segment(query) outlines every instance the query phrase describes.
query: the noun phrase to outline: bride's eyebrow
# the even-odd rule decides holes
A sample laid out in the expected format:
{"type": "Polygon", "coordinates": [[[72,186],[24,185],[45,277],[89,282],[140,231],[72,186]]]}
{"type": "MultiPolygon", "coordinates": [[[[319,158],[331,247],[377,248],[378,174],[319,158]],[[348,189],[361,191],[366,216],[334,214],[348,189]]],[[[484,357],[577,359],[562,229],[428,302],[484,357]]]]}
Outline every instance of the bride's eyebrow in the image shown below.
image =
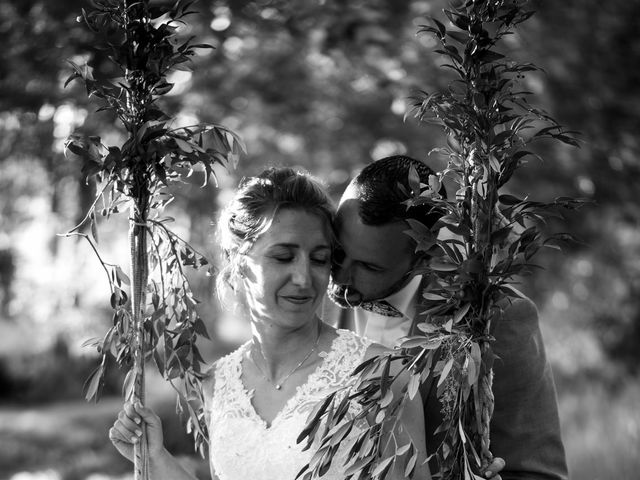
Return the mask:
{"type": "Polygon", "coordinates": [[[299,245],[294,243],[275,243],[271,245],[270,244],[269,248],[299,248],[299,245]]]}
{"type": "MultiPolygon", "coordinates": [[[[273,244],[268,247],[269,249],[274,248],[290,248],[295,249],[300,248],[300,245],[296,243],[277,243],[273,244]]],[[[331,249],[330,245],[326,244],[322,244],[317,246],[312,249],[313,251],[324,250],[331,250],[331,249]]]]}

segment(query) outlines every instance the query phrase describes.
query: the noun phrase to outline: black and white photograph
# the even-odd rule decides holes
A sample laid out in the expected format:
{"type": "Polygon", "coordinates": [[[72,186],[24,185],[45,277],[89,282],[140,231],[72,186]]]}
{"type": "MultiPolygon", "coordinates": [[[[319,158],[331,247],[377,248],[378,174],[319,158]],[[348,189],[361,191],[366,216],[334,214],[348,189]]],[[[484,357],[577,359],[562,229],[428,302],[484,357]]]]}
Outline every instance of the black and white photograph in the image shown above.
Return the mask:
{"type": "Polygon", "coordinates": [[[640,473],[640,6],[636,0],[546,0],[0,0],[0,443],[0,480],[635,480],[640,473]]]}

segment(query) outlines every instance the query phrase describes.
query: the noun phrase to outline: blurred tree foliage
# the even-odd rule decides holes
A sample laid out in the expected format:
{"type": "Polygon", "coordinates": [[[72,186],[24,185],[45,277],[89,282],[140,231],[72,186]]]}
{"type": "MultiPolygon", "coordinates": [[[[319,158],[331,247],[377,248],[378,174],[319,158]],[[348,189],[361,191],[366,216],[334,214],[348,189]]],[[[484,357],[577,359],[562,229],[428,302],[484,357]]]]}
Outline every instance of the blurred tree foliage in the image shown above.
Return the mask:
{"type": "Polygon", "coordinates": [[[522,178],[541,186],[546,183],[556,192],[561,191],[592,199],[595,205],[568,219],[570,229],[585,242],[584,250],[574,252],[567,262],[551,260],[545,265],[549,271],[537,277],[534,290],[545,296],[555,287],[566,291],[572,305],[577,305],[585,317],[579,323],[586,329],[592,329],[609,355],[637,373],[638,345],[640,341],[640,244],[638,237],[640,215],[637,192],[640,187],[640,140],[637,135],[640,127],[640,45],[632,39],[640,27],[640,3],[614,1],[604,4],[593,0],[560,2],[535,1],[539,13],[523,36],[523,54],[545,66],[549,76],[543,79],[545,101],[561,122],[583,133],[583,147],[579,150],[554,152],[558,163],[528,170],[529,178],[522,178]],[[545,279],[556,277],[561,281],[560,287],[554,281],[544,288],[545,279]]]}
{"type": "MultiPolygon", "coordinates": [[[[416,38],[416,24],[445,5],[445,1],[341,0],[248,0],[201,1],[196,6],[201,15],[182,31],[216,47],[197,56],[194,76],[182,72],[174,78],[175,85],[166,108],[184,120],[219,121],[240,134],[250,150],[235,175],[253,174],[271,163],[301,166],[324,178],[337,196],[353,172],[372,160],[389,154],[404,153],[420,158],[442,143],[439,131],[426,129],[411,118],[404,120],[408,98],[416,88],[435,90],[447,84],[447,72],[438,66],[427,37],[416,38]]],[[[585,245],[563,255],[550,253],[540,259],[545,269],[527,281],[526,289],[557,324],[574,322],[565,332],[593,331],[597,348],[634,369],[640,354],[636,346],[640,340],[640,294],[639,176],[640,52],[635,36],[640,26],[640,3],[615,0],[604,3],[593,0],[534,0],[531,5],[538,13],[509,39],[513,57],[540,65],[548,73],[528,78],[539,104],[568,128],[583,132],[583,146],[579,150],[548,144],[544,164],[533,161],[514,179],[514,193],[545,201],[560,195],[589,198],[595,203],[568,218],[563,227],[583,240],[585,245]]],[[[91,187],[79,177],[80,168],[62,157],[62,141],[75,129],[88,134],[119,135],[108,115],[92,115],[84,122],[89,105],[79,85],[61,88],[71,69],[63,60],[88,58],[97,70],[107,73],[108,64],[75,17],[87,1],[4,0],[0,2],[0,35],[3,40],[0,86],[0,246],[7,272],[0,271],[3,292],[9,292],[5,278],[19,275],[24,258],[16,249],[17,233],[35,214],[23,205],[36,197],[49,203],[50,254],[55,257],[58,245],[54,235],[75,222],[92,197],[91,187]]],[[[216,201],[207,190],[189,189],[179,192],[176,205],[195,246],[208,244],[216,201]]],[[[581,369],[598,368],[584,359],[581,369]]],[[[2,318],[19,315],[9,308],[2,318]]],[[[223,187],[237,183],[231,178],[223,187]]]]}

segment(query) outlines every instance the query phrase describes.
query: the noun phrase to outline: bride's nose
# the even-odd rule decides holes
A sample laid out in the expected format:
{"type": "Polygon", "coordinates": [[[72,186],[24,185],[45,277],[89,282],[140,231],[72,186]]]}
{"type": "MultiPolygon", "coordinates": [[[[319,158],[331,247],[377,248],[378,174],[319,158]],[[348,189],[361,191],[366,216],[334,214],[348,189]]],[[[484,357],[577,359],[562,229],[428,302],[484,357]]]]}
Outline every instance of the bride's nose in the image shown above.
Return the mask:
{"type": "Polygon", "coordinates": [[[293,268],[291,276],[294,284],[301,287],[309,287],[311,284],[311,276],[310,263],[308,259],[301,258],[293,264],[293,268]]]}

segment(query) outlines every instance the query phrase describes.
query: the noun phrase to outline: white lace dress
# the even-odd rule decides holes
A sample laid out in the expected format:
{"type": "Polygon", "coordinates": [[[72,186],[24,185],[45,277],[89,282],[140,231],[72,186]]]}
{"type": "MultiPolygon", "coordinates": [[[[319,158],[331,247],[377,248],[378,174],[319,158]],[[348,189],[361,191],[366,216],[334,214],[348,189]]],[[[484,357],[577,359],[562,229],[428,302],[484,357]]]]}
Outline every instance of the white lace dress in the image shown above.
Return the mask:
{"type": "MultiPolygon", "coordinates": [[[[327,395],[354,381],[351,372],[362,361],[370,341],[346,330],[339,330],[329,352],[319,352],[325,359],[289,400],[275,418],[270,426],[257,414],[251,402],[252,392],[247,391],[241,380],[242,360],[244,354],[249,347],[249,342],[217,362],[215,373],[215,386],[211,405],[209,430],[210,438],[209,452],[213,470],[221,480],[293,480],[302,467],[309,461],[315,449],[301,450],[307,441],[296,444],[297,438],[302,430],[313,407],[327,395]]],[[[347,451],[344,447],[339,449],[330,469],[322,478],[329,480],[342,480],[344,476],[344,458],[347,451]]],[[[363,431],[355,426],[350,435],[343,443],[346,447],[348,440],[363,431]]],[[[358,406],[351,405],[348,416],[358,414],[358,406]]]]}

